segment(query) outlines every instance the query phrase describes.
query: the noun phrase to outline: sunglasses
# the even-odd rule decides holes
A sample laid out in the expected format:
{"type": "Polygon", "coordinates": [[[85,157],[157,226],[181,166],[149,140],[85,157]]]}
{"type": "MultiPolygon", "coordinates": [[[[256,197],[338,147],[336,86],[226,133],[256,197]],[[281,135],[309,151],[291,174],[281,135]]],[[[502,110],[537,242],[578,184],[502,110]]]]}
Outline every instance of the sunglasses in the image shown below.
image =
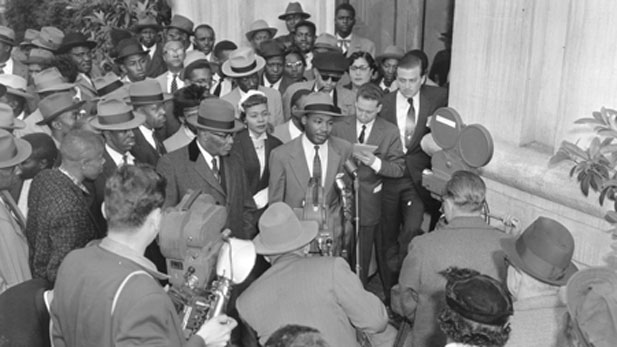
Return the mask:
{"type": "Polygon", "coordinates": [[[325,82],[326,81],[329,79],[333,82],[338,82],[342,77],[342,75],[335,75],[331,74],[323,73],[320,72],[321,79],[325,82]]]}

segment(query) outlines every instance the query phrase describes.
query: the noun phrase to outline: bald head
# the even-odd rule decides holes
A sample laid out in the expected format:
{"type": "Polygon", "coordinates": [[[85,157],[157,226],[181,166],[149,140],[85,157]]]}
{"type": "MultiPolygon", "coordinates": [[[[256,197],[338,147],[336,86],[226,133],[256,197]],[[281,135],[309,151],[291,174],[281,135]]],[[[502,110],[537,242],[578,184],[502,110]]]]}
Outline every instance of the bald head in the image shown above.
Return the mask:
{"type": "Polygon", "coordinates": [[[83,130],[73,130],[66,134],[61,143],[60,150],[62,157],[62,162],[69,161],[77,162],[85,159],[89,159],[95,153],[99,153],[103,151],[104,146],[102,138],[98,135],[89,131],[83,130]]]}

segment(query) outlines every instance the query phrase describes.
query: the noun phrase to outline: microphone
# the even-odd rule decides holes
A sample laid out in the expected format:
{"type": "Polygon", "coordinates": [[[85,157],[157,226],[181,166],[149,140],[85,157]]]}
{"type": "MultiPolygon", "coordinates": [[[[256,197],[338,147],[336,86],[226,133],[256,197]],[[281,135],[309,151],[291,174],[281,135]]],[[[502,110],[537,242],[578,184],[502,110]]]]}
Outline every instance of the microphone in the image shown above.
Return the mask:
{"type": "Polygon", "coordinates": [[[342,173],[337,173],[335,177],[335,184],[341,193],[341,198],[343,205],[343,209],[346,211],[351,208],[349,199],[345,195],[348,190],[346,184],[344,180],[345,174],[341,172],[342,173]]]}
{"type": "Polygon", "coordinates": [[[351,159],[347,159],[344,163],[344,167],[347,172],[353,177],[356,177],[357,175],[358,168],[356,164],[351,159]]]}

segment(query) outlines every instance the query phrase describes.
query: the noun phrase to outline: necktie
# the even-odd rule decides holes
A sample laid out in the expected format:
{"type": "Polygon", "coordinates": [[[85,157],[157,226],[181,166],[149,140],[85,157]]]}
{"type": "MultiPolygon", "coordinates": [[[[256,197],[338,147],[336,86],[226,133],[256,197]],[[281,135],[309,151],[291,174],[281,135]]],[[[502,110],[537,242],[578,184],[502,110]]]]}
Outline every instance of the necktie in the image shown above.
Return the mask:
{"type": "Polygon", "coordinates": [[[0,74],[5,74],[5,71],[4,70],[6,66],[6,63],[2,63],[4,64],[0,64],[0,74]]]}
{"type": "Polygon", "coordinates": [[[405,127],[405,146],[409,148],[413,134],[416,125],[415,116],[415,110],[413,104],[413,100],[412,98],[408,98],[407,100],[410,106],[409,107],[407,114],[406,122],[405,127]]]}
{"type": "Polygon", "coordinates": [[[346,54],[347,50],[349,49],[350,41],[351,40],[342,39],[340,40],[339,41],[339,46],[344,54],[346,54]]]}
{"type": "Polygon", "coordinates": [[[361,132],[358,138],[358,142],[362,144],[363,144],[365,140],[365,137],[366,125],[364,124],[363,123],[361,132]]]}
{"type": "Polygon", "coordinates": [[[178,88],[177,79],[178,75],[177,74],[173,74],[173,78],[171,84],[171,92],[172,94],[176,92],[178,88]]]}
{"type": "Polygon", "coordinates": [[[313,172],[312,176],[316,179],[320,186],[321,184],[322,170],[321,161],[319,155],[319,147],[321,146],[316,145],[314,146],[315,152],[313,163],[313,172]]]}
{"type": "Polygon", "coordinates": [[[128,153],[124,153],[122,157],[123,161],[123,165],[127,165],[128,163],[128,153]]]}
{"type": "Polygon", "coordinates": [[[213,157],[211,162],[212,164],[212,170],[215,177],[220,184],[220,174],[218,164],[216,157],[213,157]]]}
{"type": "Polygon", "coordinates": [[[224,79],[225,78],[221,77],[213,93],[212,94],[216,96],[220,96],[222,88],[222,86],[224,79]]]}
{"type": "Polygon", "coordinates": [[[387,86],[384,90],[384,94],[386,94],[390,93],[390,90],[387,86]]]}

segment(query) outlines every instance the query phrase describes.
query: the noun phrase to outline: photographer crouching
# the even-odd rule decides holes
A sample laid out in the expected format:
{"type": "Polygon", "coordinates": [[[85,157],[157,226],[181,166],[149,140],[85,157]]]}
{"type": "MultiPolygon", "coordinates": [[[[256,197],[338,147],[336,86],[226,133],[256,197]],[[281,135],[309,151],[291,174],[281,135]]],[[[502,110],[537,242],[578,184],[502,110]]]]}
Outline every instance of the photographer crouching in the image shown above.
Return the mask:
{"type": "Polygon", "coordinates": [[[165,180],[151,168],[128,165],[123,165],[107,180],[105,191],[105,205],[104,210],[109,226],[108,234],[98,245],[73,251],[65,258],[58,272],[51,309],[53,343],[56,347],[63,346],[225,346],[237,322],[224,315],[207,320],[196,334],[186,341],[178,317],[170,299],[157,280],[166,278],[144,255],[145,248],[158,236],[161,219],[161,207],[165,199],[165,180]]]}

